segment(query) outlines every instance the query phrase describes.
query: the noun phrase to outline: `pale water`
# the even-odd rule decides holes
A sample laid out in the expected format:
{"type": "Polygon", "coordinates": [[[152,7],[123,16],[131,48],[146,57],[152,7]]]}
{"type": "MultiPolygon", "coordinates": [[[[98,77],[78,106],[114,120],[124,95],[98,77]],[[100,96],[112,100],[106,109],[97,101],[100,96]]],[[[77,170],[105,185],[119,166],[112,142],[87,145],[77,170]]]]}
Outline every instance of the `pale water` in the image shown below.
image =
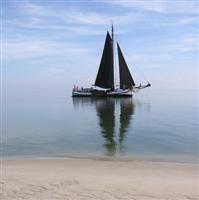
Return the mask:
{"type": "Polygon", "coordinates": [[[119,99],[112,98],[108,99],[100,98],[96,99],[84,98],[71,98],[70,94],[47,97],[40,97],[36,95],[30,98],[7,99],[3,115],[3,154],[4,158],[14,158],[63,157],[102,157],[106,156],[117,159],[144,159],[183,162],[197,162],[198,156],[198,93],[196,90],[184,91],[156,91],[146,89],[133,96],[133,98],[119,99]]]}

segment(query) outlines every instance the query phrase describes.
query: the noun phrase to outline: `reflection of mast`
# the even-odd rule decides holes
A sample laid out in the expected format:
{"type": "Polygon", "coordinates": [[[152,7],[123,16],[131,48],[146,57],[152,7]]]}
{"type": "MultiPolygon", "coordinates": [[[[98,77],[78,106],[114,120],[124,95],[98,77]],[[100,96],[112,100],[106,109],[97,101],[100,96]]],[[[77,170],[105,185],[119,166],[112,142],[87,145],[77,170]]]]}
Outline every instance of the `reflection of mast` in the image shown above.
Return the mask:
{"type": "Polygon", "coordinates": [[[135,108],[131,98],[127,98],[129,99],[121,99],[120,102],[120,122],[119,137],[119,141],[120,145],[122,144],[125,138],[125,135],[130,125],[132,115],[134,114],[134,110],[135,108]]]}
{"type": "Polygon", "coordinates": [[[101,128],[101,132],[106,141],[104,145],[109,155],[113,155],[116,151],[116,143],[114,139],[115,125],[115,117],[114,113],[115,107],[115,102],[111,99],[102,99],[98,101],[96,101],[96,108],[97,114],[99,118],[100,122],[99,124],[101,128]]]}

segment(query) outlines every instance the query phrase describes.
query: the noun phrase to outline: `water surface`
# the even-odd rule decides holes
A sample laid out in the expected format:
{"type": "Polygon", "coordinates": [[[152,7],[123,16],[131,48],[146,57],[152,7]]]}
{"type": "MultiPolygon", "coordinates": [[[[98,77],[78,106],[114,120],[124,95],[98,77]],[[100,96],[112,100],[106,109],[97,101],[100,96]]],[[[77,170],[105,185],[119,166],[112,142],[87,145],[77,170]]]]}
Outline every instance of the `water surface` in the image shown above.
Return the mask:
{"type": "Polygon", "coordinates": [[[66,95],[59,95],[47,97],[38,97],[40,96],[29,97],[7,98],[4,114],[3,153],[5,158],[22,157],[30,158],[47,157],[65,157],[70,156],[79,157],[102,157],[107,156],[120,159],[138,159],[161,160],[183,162],[197,162],[198,156],[198,91],[161,91],[145,90],[138,93],[131,98],[116,99],[112,98],[100,98],[96,99],[84,98],[71,98],[70,94],[66,95]]]}

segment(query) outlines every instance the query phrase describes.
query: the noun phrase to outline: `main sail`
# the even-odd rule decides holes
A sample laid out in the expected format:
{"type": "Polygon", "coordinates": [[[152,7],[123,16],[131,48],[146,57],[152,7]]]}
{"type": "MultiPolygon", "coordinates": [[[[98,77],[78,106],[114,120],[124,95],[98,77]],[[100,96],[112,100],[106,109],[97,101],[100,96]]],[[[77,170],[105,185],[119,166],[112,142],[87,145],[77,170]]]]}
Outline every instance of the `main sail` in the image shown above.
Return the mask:
{"type": "Polygon", "coordinates": [[[120,88],[123,89],[127,88],[132,89],[132,88],[135,84],[135,83],[128,68],[127,64],[125,60],[119,45],[117,42],[118,56],[119,64],[120,80],[120,88]]]}
{"type": "Polygon", "coordinates": [[[114,87],[114,69],[113,52],[113,42],[111,37],[109,33],[110,32],[107,32],[106,39],[102,56],[98,72],[94,85],[103,88],[109,88],[113,89],[114,87]]]}

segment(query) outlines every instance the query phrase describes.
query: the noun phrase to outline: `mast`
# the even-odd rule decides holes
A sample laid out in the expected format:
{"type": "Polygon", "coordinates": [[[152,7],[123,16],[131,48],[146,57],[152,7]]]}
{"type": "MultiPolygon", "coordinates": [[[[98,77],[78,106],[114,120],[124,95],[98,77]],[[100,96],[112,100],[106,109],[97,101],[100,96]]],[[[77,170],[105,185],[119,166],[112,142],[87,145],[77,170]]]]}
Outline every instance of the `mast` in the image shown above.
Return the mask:
{"type": "MultiPolygon", "coordinates": [[[[115,67],[115,60],[114,59],[115,57],[114,52],[115,54],[114,47],[114,33],[113,22],[111,19],[111,24],[112,38],[112,45],[113,59],[113,69],[116,70],[115,67]]],[[[114,86],[115,88],[115,82],[116,82],[114,78],[114,86]]],[[[114,90],[114,88],[112,89],[114,90]]],[[[115,77],[115,76],[114,75],[114,77],[115,77]]]]}
{"type": "Polygon", "coordinates": [[[113,68],[114,66],[114,32],[113,25],[113,21],[111,21],[112,27],[111,31],[112,29],[112,41],[113,55],[113,68]]]}

